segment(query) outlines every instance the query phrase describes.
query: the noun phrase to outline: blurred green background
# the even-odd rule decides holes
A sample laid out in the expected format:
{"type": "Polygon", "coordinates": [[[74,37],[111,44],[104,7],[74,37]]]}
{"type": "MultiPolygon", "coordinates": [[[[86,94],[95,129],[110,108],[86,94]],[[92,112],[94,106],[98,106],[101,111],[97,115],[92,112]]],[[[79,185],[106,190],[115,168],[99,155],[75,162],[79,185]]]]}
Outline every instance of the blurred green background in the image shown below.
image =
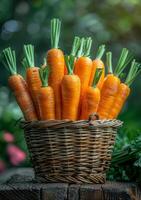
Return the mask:
{"type": "MultiPolygon", "coordinates": [[[[113,53],[113,63],[116,63],[119,53],[123,47],[127,47],[139,62],[141,61],[141,23],[140,19],[141,15],[141,0],[105,0],[101,1],[97,0],[89,0],[85,1],[79,0],[33,0],[29,1],[19,0],[0,0],[0,52],[6,47],[10,46],[16,50],[18,71],[24,74],[24,70],[21,64],[21,60],[23,55],[23,44],[31,43],[35,45],[36,59],[36,65],[39,66],[43,63],[43,59],[47,51],[50,47],[50,19],[57,17],[62,20],[62,27],[60,43],[60,46],[67,54],[71,47],[73,39],[75,35],[84,36],[91,36],[93,40],[93,45],[91,53],[92,58],[95,57],[97,48],[101,44],[105,44],[107,50],[111,50],[113,53]]],[[[0,146],[0,160],[4,162],[5,169],[13,166],[9,159],[9,156],[5,153],[8,143],[4,142],[3,134],[8,131],[15,137],[13,142],[22,152],[28,152],[23,138],[23,134],[19,127],[17,120],[22,116],[10,91],[8,88],[7,83],[8,74],[1,62],[0,71],[0,141],[3,145],[0,146]]],[[[133,85],[131,94],[119,118],[124,121],[124,125],[119,134],[120,142],[118,139],[114,150],[121,150],[123,146],[130,145],[130,142],[138,137],[141,131],[141,92],[140,88],[141,80],[140,82],[141,76],[139,76],[133,85]]],[[[29,166],[29,159],[25,159],[17,166],[29,166]]]]}

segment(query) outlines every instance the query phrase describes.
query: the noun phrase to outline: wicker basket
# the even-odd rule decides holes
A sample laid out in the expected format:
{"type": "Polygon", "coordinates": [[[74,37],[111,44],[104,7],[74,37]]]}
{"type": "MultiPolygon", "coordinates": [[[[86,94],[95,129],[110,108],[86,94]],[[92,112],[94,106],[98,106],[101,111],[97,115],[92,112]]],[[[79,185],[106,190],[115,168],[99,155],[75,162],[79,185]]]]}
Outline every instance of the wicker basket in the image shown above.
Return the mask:
{"type": "Polygon", "coordinates": [[[32,163],[34,168],[37,180],[41,182],[55,182],[78,183],[104,183],[106,176],[106,170],[108,169],[111,159],[112,150],[114,145],[115,137],[117,130],[122,124],[122,122],[118,120],[114,120],[76,121],[75,122],[63,120],[59,121],[55,120],[51,121],[22,122],[22,128],[24,129],[25,135],[26,140],[30,154],[32,163]]]}

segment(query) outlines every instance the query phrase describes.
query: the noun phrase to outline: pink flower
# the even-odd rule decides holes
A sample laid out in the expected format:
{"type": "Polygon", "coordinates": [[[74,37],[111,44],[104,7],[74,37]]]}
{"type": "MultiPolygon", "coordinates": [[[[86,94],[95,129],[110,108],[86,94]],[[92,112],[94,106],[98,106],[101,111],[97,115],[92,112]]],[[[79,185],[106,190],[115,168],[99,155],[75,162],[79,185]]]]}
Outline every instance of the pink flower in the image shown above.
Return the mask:
{"type": "Polygon", "coordinates": [[[6,168],[5,164],[3,160],[0,160],[0,173],[2,173],[6,168]]]}
{"type": "Polygon", "coordinates": [[[8,144],[7,151],[7,152],[10,158],[10,162],[14,165],[18,165],[26,159],[26,155],[25,152],[24,152],[16,146],[11,144],[9,146],[8,144]]]}
{"type": "Polygon", "coordinates": [[[6,131],[3,135],[3,139],[7,142],[13,142],[14,141],[14,137],[11,133],[7,132],[6,131]]]}

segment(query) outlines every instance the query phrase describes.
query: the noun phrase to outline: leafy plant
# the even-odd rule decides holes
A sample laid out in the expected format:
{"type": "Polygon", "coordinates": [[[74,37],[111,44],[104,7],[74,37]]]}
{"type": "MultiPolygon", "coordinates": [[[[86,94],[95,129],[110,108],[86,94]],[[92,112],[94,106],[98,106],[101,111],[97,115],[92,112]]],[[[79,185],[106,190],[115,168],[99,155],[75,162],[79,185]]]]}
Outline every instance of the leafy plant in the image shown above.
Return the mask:
{"type": "Polygon", "coordinates": [[[136,181],[140,183],[141,183],[141,136],[137,133],[136,132],[135,138],[131,136],[132,134],[128,131],[124,131],[124,136],[123,133],[119,134],[117,137],[115,148],[113,153],[111,165],[109,170],[107,174],[108,179],[112,180],[125,181],[136,181]]]}

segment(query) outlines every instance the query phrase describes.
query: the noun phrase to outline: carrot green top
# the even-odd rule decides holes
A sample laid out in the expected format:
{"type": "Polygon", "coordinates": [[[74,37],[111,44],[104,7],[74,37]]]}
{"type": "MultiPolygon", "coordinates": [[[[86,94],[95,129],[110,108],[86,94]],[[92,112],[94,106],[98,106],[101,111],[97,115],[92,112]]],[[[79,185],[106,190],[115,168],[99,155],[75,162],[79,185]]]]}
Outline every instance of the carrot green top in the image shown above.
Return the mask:
{"type": "Polygon", "coordinates": [[[131,67],[128,74],[126,79],[125,82],[126,85],[130,86],[135,79],[139,74],[140,72],[141,74],[141,64],[140,64],[136,62],[135,61],[134,59],[131,64],[131,67]]]}
{"type": "Polygon", "coordinates": [[[49,69],[49,67],[44,67],[46,68],[42,68],[39,70],[40,78],[42,83],[42,87],[47,87],[48,85],[49,69]]]}
{"type": "Polygon", "coordinates": [[[97,67],[95,74],[95,75],[92,86],[95,88],[96,87],[98,82],[100,78],[102,73],[102,69],[98,69],[97,67]]]}
{"type": "Polygon", "coordinates": [[[119,77],[123,71],[130,62],[132,59],[133,58],[131,54],[129,54],[129,51],[125,48],[123,48],[119,58],[118,62],[114,71],[113,73],[112,64],[112,52],[107,52],[106,57],[106,62],[108,69],[108,73],[112,73],[116,76],[119,77]]]}
{"type": "Polygon", "coordinates": [[[67,54],[65,57],[65,60],[68,71],[68,74],[71,75],[73,74],[74,63],[75,57],[72,55],[68,56],[67,54]]]}
{"type": "Polygon", "coordinates": [[[133,57],[131,54],[130,55],[128,49],[124,48],[123,48],[120,55],[118,62],[114,71],[114,73],[118,78],[119,76],[123,71],[126,67],[131,61],[133,57]]]}
{"type": "Polygon", "coordinates": [[[106,55],[106,64],[108,68],[108,73],[109,73],[113,74],[112,63],[112,52],[107,52],[106,55]]]}
{"type": "Polygon", "coordinates": [[[84,37],[80,39],[80,43],[79,48],[77,52],[77,56],[78,58],[82,56],[83,56],[84,47],[85,43],[85,38],[84,37]]]}
{"type": "Polygon", "coordinates": [[[1,55],[2,57],[2,61],[7,70],[9,71],[11,75],[15,75],[17,74],[16,59],[15,51],[13,50],[9,47],[9,48],[4,49],[1,55]]]}
{"type": "Polygon", "coordinates": [[[93,38],[89,37],[87,38],[86,38],[84,47],[84,51],[83,49],[84,53],[83,56],[88,57],[90,56],[90,54],[92,43],[92,39],[93,38]]]}
{"type": "Polygon", "coordinates": [[[79,56],[78,55],[78,52],[79,48],[82,48],[80,47],[81,43],[80,38],[76,36],[74,39],[72,47],[71,53],[68,57],[68,55],[65,56],[65,62],[68,70],[68,74],[73,74],[74,63],[75,57],[79,56]]]}
{"type": "Polygon", "coordinates": [[[58,19],[55,18],[51,20],[51,48],[60,48],[58,46],[60,35],[61,25],[61,21],[58,19]]]}
{"type": "Polygon", "coordinates": [[[78,52],[77,53],[77,57],[82,57],[80,56],[89,57],[90,56],[90,52],[92,44],[92,40],[91,37],[87,37],[89,38],[81,38],[80,42],[80,46],[78,52]]]}
{"type": "Polygon", "coordinates": [[[105,50],[105,45],[100,45],[102,46],[99,46],[96,56],[96,59],[101,59],[104,54],[105,50]]]}
{"type": "Polygon", "coordinates": [[[23,66],[27,68],[34,67],[35,66],[34,57],[34,46],[30,44],[26,45],[24,45],[24,58],[22,62],[23,66]]]}
{"type": "Polygon", "coordinates": [[[77,55],[78,50],[80,46],[80,38],[77,36],[75,36],[72,47],[71,54],[72,56],[76,57],[77,55]]]}
{"type": "Polygon", "coordinates": [[[47,67],[47,62],[45,57],[44,56],[43,61],[41,67],[47,67]]]}

